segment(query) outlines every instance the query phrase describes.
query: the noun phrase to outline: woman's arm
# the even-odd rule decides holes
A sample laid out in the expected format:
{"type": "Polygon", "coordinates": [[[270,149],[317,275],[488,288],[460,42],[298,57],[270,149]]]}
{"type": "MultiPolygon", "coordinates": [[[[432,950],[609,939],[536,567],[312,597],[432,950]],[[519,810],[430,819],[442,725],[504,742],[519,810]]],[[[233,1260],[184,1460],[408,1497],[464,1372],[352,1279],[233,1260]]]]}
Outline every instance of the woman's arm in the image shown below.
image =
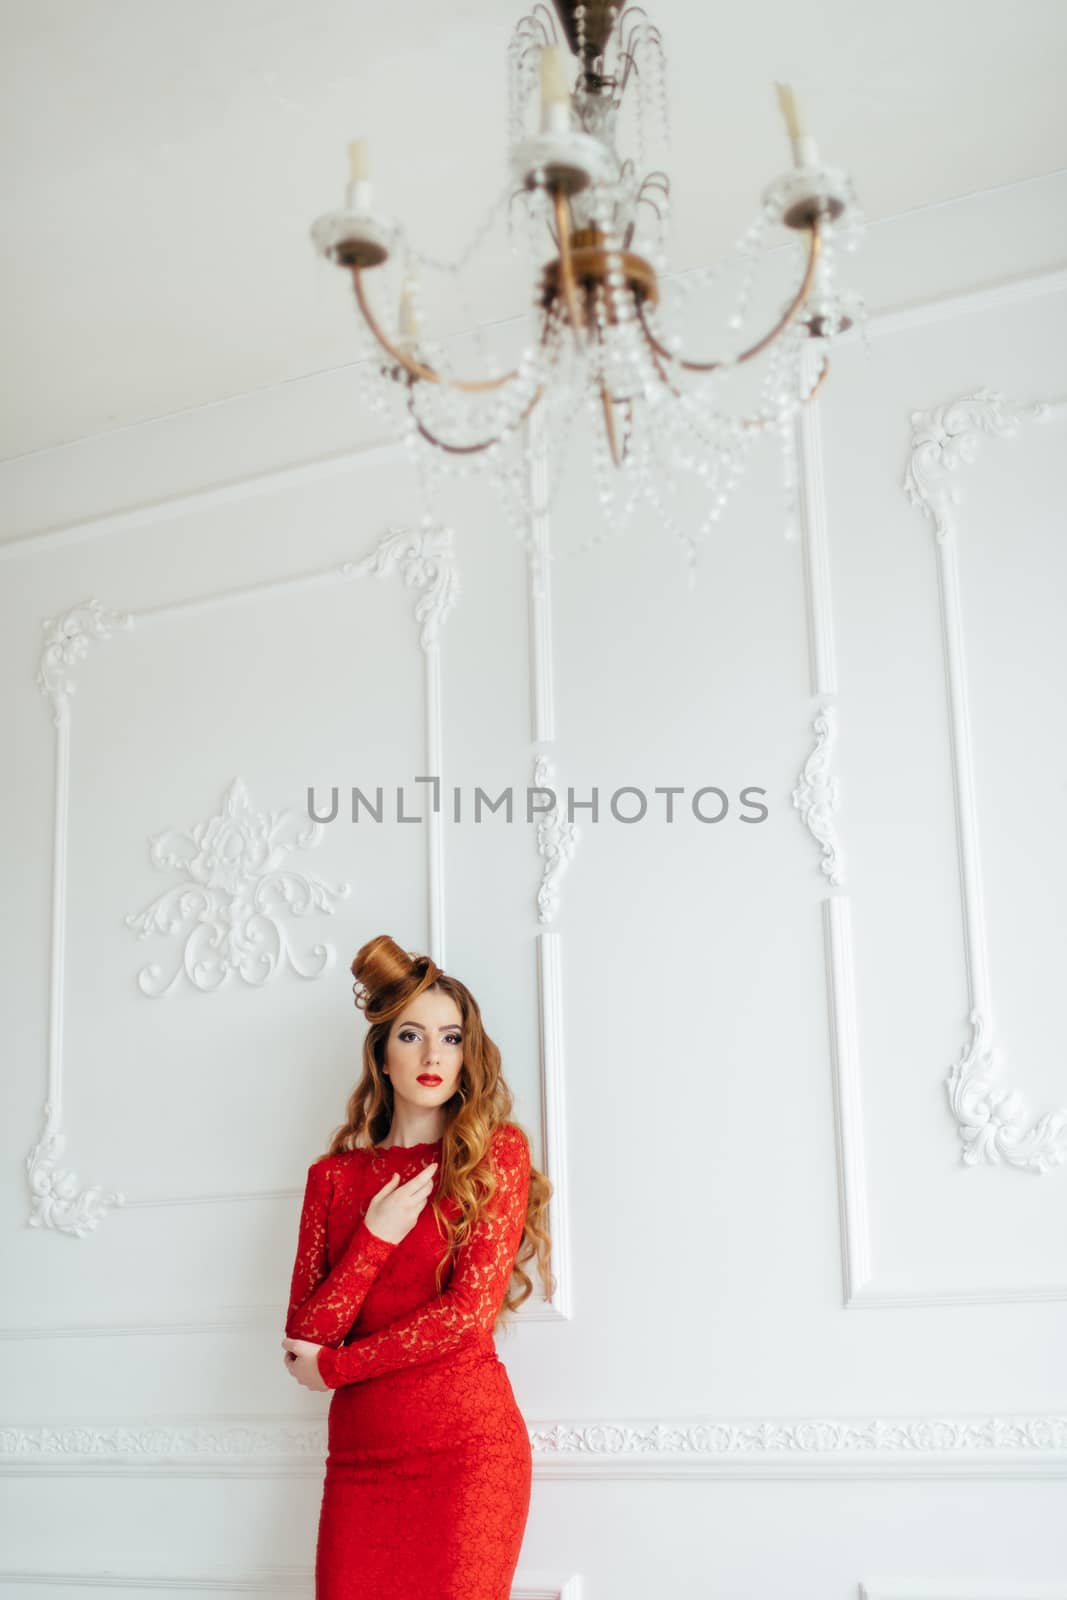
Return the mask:
{"type": "Polygon", "coordinates": [[[492,1330],[505,1295],[524,1230],[530,1179],[530,1153],[524,1134],[512,1125],[506,1125],[494,1137],[493,1150],[498,1179],[496,1189],[458,1252],[449,1288],[421,1307],[369,1335],[339,1349],[321,1348],[316,1359],[319,1373],[331,1390],[384,1372],[429,1361],[470,1344],[492,1330]]]}
{"type": "Polygon", "coordinates": [[[298,1242],[285,1329],[287,1336],[329,1345],[340,1343],[353,1324],[370,1287],[381,1268],[397,1246],[375,1236],[361,1218],[343,1256],[331,1272],[328,1267],[326,1220],[333,1186],[325,1157],[309,1166],[298,1235],[298,1242]]]}

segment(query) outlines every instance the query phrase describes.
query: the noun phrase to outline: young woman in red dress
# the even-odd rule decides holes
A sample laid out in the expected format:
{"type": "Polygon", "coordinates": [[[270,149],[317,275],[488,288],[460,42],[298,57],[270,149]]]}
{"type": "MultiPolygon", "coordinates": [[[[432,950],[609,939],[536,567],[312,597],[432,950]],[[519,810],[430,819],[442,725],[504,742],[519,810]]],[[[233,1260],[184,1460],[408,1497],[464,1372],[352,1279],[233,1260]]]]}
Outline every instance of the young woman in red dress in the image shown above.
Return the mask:
{"type": "Polygon", "coordinates": [[[327,1153],[309,1166],[283,1343],[288,1371],[307,1389],[333,1390],[315,1564],[317,1600],[508,1600],[529,1510],[533,1466],[528,1433],[492,1335],[533,1291],[521,1262],[535,1256],[546,1298],[554,1291],[545,1214],[553,1185],[531,1163],[528,1137],[510,1117],[513,1098],[502,1077],[500,1051],[484,1029],[478,1004],[464,984],[382,935],[363,946],[352,965],[357,1003],[368,1019],[361,1075],[327,1153]]]}

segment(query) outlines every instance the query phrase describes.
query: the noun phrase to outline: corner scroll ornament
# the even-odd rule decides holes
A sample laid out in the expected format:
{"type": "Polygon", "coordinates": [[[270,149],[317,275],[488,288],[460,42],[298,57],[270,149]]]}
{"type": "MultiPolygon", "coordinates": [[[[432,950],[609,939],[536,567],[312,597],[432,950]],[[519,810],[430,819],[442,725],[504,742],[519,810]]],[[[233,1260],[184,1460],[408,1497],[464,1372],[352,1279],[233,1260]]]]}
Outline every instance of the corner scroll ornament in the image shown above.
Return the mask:
{"type": "Polygon", "coordinates": [[[1006,437],[1016,434],[1024,421],[1054,421],[1067,413],[1067,402],[1059,401],[1028,404],[1010,400],[998,391],[983,388],[926,412],[911,413],[912,434],[911,451],[903,485],[910,501],[931,518],[939,544],[950,540],[955,532],[954,511],[959,502],[959,492],[948,476],[974,460],[981,435],[1006,437]]]}
{"type": "MultiPolygon", "coordinates": [[[[537,893],[538,917],[540,922],[547,923],[553,919],[558,909],[559,881],[574,850],[579,831],[575,823],[561,818],[557,802],[551,810],[541,816],[537,828],[537,845],[543,864],[541,881],[537,893]]],[[[534,774],[534,788],[553,794],[548,782],[555,769],[546,757],[542,755],[536,759],[534,774]]]]}
{"type": "Polygon", "coordinates": [[[969,1016],[973,1035],[945,1080],[949,1101],[964,1145],[963,1158],[968,1165],[976,1165],[983,1160],[1045,1173],[1067,1161],[1067,1107],[1044,1114],[1029,1130],[1026,1126],[1027,1114],[1019,1092],[992,1088],[992,1080],[1002,1067],[1002,1051],[986,1041],[986,1022],[977,1010],[969,1016]]]}
{"type": "Polygon", "coordinates": [[[351,887],[345,882],[332,889],[318,877],[286,868],[283,860],[293,848],[307,849],[321,842],[323,824],[294,810],[265,814],[252,808],[244,782],[235,777],[224,799],[222,812],[184,832],[172,828],[150,839],[152,864],[160,870],[181,872],[187,881],[169,889],[140,912],[128,914],[124,921],[144,939],[153,934],[169,935],[187,928],[182,960],[166,982],[157,963],[144,967],[137,978],[143,993],[155,998],[172,988],[183,974],[196,989],[206,992],[218,989],[235,971],[247,983],[259,987],[277,972],[285,956],[300,978],[317,978],[332,966],[336,955],[332,946],[320,943],[312,947],[313,965],[298,965],[288,945],[281,917],[286,911],[297,918],[315,910],[333,914],[336,899],[347,896],[351,887]]]}
{"type": "Polygon", "coordinates": [[[844,853],[837,832],[833,816],[839,805],[838,779],[829,772],[837,734],[837,715],[835,706],[827,706],[820,711],[813,723],[816,740],[815,748],[808,757],[792,793],[792,801],[803,822],[821,848],[821,870],[833,886],[843,886],[845,875],[844,853]]]}
{"type": "Polygon", "coordinates": [[[30,1226],[43,1227],[81,1237],[96,1229],[102,1216],[112,1207],[125,1205],[125,1194],[98,1186],[89,1186],[79,1191],[77,1173],[59,1166],[66,1144],[66,1135],[60,1131],[58,1111],[54,1115],[52,1102],[45,1104],[46,1128],[40,1140],[26,1156],[26,1165],[31,1196],[30,1226]]]}
{"type": "Polygon", "coordinates": [[[367,575],[384,578],[398,568],[406,587],[417,587],[423,591],[415,606],[415,617],[420,627],[419,640],[424,653],[439,643],[442,625],[461,592],[454,556],[453,535],[450,527],[425,523],[416,533],[406,529],[391,529],[380,541],[372,553],[358,561],[344,563],[340,570],[343,577],[357,579],[367,575]]]}
{"type": "Polygon", "coordinates": [[[61,617],[41,619],[46,636],[36,680],[38,687],[52,702],[54,724],[58,729],[67,726],[70,720],[70,698],[76,687],[70,674],[74,666],[85,658],[91,641],[110,639],[113,628],[131,628],[133,621],[132,614],[108,610],[96,599],[90,598],[70,608],[61,617]]]}

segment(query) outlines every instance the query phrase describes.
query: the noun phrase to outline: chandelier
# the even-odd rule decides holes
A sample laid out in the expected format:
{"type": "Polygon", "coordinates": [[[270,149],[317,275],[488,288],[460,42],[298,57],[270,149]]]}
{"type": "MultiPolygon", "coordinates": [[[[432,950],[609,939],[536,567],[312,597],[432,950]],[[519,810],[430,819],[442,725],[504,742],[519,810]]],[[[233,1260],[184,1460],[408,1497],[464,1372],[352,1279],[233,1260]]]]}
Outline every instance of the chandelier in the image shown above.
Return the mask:
{"type": "Polygon", "coordinates": [[[794,163],[764,191],[761,208],[726,260],[713,268],[671,275],[664,250],[670,211],[670,178],[656,156],[669,143],[663,38],[641,7],[553,0],[558,19],[540,2],[515,28],[509,48],[510,161],[506,185],[458,261],[444,264],[422,254],[375,204],[365,139],[350,144],[346,206],[316,219],[311,234],[317,250],[351,274],[366,360],[359,366],[365,399],[404,436],[428,493],[443,479],[487,468],[503,492],[518,536],[529,544],[531,519],[547,506],[584,413],[602,520],[582,550],[623,527],[642,501],[684,546],[692,584],[699,546],[723,512],[759,437],[776,434],[782,448],[787,538],[797,536],[795,423],[827,377],[829,345],[863,312],[861,302],[840,296],[836,275],[839,252],[855,248],[863,222],[848,174],[823,164],[788,85],[776,85],[794,163]],[[444,272],[457,282],[502,217],[510,251],[529,264],[528,308],[511,361],[489,346],[475,305],[476,349],[463,360],[425,325],[422,290],[430,272],[444,272]],[[759,325],[749,310],[762,263],[789,281],[759,325]],[[697,302],[708,289],[718,301],[718,347],[692,349],[709,317],[697,302]],[[387,311],[382,306],[387,262],[401,268],[387,311]],[[622,153],[628,132],[634,154],[622,153]]]}

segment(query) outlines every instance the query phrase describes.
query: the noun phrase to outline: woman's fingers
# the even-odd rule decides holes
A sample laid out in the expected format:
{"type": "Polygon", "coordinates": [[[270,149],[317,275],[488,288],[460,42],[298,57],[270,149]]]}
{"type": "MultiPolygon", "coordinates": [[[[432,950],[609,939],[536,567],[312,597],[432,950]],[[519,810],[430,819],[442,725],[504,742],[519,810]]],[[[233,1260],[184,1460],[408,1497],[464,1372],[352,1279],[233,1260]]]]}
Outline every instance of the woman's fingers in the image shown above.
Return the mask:
{"type": "Polygon", "coordinates": [[[430,1167],[422,1170],[400,1187],[408,1194],[418,1194],[423,1187],[430,1188],[434,1180],[436,1162],[430,1167]]]}

